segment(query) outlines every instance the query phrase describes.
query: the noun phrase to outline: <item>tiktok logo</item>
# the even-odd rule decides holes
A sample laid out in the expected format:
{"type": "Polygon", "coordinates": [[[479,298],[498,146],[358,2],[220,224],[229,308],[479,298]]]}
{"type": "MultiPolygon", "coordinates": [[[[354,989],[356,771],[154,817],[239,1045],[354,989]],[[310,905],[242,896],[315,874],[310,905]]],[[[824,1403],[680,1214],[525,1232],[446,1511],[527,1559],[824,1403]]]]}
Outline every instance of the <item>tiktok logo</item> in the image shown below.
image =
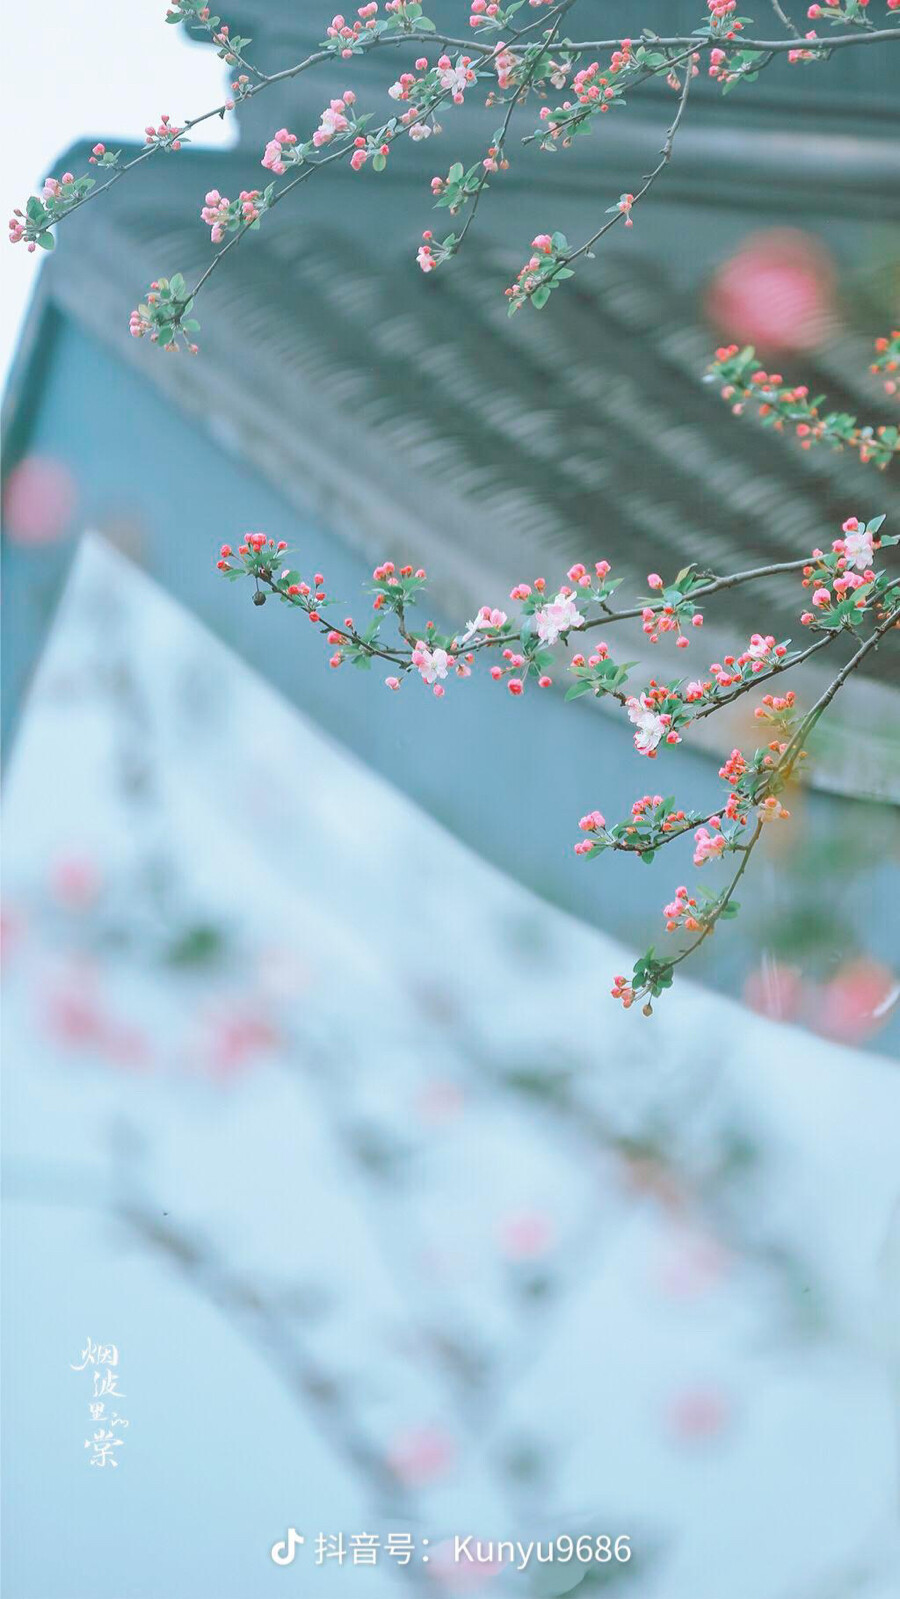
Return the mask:
{"type": "Polygon", "coordinates": [[[289,1527],[287,1537],[284,1541],[274,1543],[270,1551],[270,1555],[273,1562],[281,1566],[290,1565],[294,1559],[297,1546],[304,1544],[305,1540],[303,1536],[297,1532],[295,1528],[289,1527]]]}

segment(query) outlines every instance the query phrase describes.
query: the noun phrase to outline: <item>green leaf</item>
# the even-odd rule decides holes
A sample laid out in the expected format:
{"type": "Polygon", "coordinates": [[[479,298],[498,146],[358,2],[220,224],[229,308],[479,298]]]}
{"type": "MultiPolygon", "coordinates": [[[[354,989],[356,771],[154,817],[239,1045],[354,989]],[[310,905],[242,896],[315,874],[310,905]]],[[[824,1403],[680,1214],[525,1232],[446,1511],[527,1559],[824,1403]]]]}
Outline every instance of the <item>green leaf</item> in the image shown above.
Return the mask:
{"type": "Polygon", "coordinates": [[[45,232],[38,235],[36,242],[43,249],[47,251],[51,251],[55,248],[56,242],[54,235],[49,232],[45,232]]]}

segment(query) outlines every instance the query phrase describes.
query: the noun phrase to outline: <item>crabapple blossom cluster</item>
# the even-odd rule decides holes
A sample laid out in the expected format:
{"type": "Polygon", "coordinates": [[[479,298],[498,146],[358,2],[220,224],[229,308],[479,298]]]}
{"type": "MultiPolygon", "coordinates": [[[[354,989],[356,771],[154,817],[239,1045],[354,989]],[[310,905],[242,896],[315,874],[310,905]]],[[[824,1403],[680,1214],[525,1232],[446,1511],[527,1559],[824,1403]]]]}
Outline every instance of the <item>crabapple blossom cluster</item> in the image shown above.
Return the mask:
{"type": "Polygon", "coordinates": [[[821,58],[822,42],[814,29],[806,32],[804,39],[809,43],[804,47],[798,47],[790,51],[788,55],[788,64],[794,64],[800,62],[814,62],[821,58]]]}
{"type": "Polygon", "coordinates": [[[671,983],[675,967],[740,909],[734,892],[765,827],[791,818],[781,796],[806,754],[805,742],[848,674],[889,632],[900,630],[900,577],[875,563],[899,538],[881,535],[882,517],[866,523],[850,516],[829,551],[723,578],[689,563],[668,583],[655,571],[646,578],[649,595],[625,610],[611,603],[620,583],[607,561],[574,563],[556,586],[541,577],[513,584],[506,607],[484,603],[466,625],[447,634],[432,620],[417,624],[412,614],[426,587],[425,570],[384,560],[371,573],[371,618],[363,628],[351,616],[329,617],[335,603],[320,572],[307,581],[290,563],[286,542],[260,533],[245,533],[236,550],[224,544],[216,566],[230,580],[250,578],[257,606],[271,599],[302,610],[328,643],[330,667],[386,665],[385,686],[394,694],[410,679],[441,700],[452,682],[468,679],[484,656],[488,676],[520,701],[530,683],[549,690],[555,664],[571,678],[566,697],[608,697],[622,707],[632,725],[635,751],[650,760],[681,741],[692,723],[787,671],[841,636],[850,637],[856,652],[812,710],[801,716],[794,690],[766,692],[754,709],[754,719],[766,729],[766,742],[754,750],[735,746],[718,771],[725,793],[706,811],[684,809],[671,794],[645,794],[635,800],[625,822],[609,822],[598,808],[580,818],[576,854],[590,859],[610,850],[632,853],[648,865],[662,848],[690,834],[693,867],[714,869],[730,857],[740,862],[723,889],[679,887],[663,910],[666,931],[688,940],[675,954],[643,953],[629,978],[617,975],[611,992],[627,1006],[642,998],[645,1012],[671,983]],[[639,622],[649,642],[676,631],[678,644],[688,648],[702,619],[698,601],[777,572],[796,574],[814,609],[801,615],[815,641],[800,650],[761,631],[694,678],[651,679],[633,694],[623,688],[636,662],[617,662],[605,640],[581,645],[588,634],[616,623],[639,622]]]}
{"type": "MultiPolygon", "coordinates": [[[[77,178],[70,172],[66,172],[58,179],[50,177],[45,180],[40,196],[30,196],[24,212],[15,208],[8,222],[10,243],[24,242],[31,253],[38,247],[51,251],[55,245],[55,236],[49,229],[85,200],[94,186],[95,180],[88,176],[77,178]]],[[[94,145],[91,163],[114,167],[117,157],[106,151],[104,144],[94,145]]]]}
{"type": "MultiPolygon", "coordinates": [[[[869,0],[824,0],[821,4],[814,3],[808,7],[807,16],[811,19],[823,18],[833,25],[866,25],[865,12],[869,4],[869,0]]],[[[890,9],[891,0],[886,0],[890,9]]]]}
{"type": "Polygon", "coordinates": [[[356,99],[355,93],[348,89],[340,96],[332,99],[321,113],[319,123],[309,140],[304,143],[300,142],[297,135],[285,128],[279,129],[267,143],[260,163],[263,167],[277,176],[283,175],[290,166],[301,165],[316,152],[336,138],[354,134],[358,125],[352,109],[356,99]]]}
{"type": "Polygon", "coordinates": [[[739,19],[736,23],[733,19],[733,13],[737,10],[736,0],[707,0],[707,6],[713,26],[719,29],[726,27],[732,32],[736,25],[739,29],[742,25],[739,19]]]}
{"type": "Polygon", "coordinates": [[[261,162],[262,166],[277,175],[283,175],[287,169],[288,164],[301,159],[300,154],[294,155],[298,142],[297,136],[285,128],[277,131],[267,143],[261,162]]]}
{"type": "Polygon", "coordinates": [[[264,192],[257,190],[241,191],[236,201],[231,201],[214,189],[208,192],[200,214],[204,223],[210,227],[212,244],[220,243],[228,232],[258,226],[260,217],[265,210],[271,197],[271,187],[264,192]]]}
{"type": "Polygon", "coordinates": [[[220,18],[211,16],[210,9],[204,0],[173,0],[173,4],[168,7],[166,13],[166,21],[171,24],[185,23],[191,25],[203,24],[207,28],[216,26],[221,22],[220,18]]]}
{"type": "Polygon", "coordinates": [[[173,124],[169,115],[163,114],[158,125],[148,124],[145,128],[145,142],[147,146],[176,151],[181,150],[183,141],[182,136],[184,130],[173,124]]]}
{"type": "Polygon", "coordinates": [[[880,530],[884,520],[882,516],[863,524],[855,517],[848,518],[842,526],[842,537],[833,541],[830,552],[813,551],[810,562],[803,567],[802,584],[809,592],[812,610],[804,610],[800,619],[802,624],[812,631],[828,633],[859,628],[870,611],[879,616],[886,614],[894,605],[896,584],[886,571],[877,572],[874,567],[877,551],[896,542],[896,538],[881,536],[880,530]]]}
{"type": "Polygon", "coordinates": [[[108,168],[114,167],[118,164],[119,153],[109,151],[103,142],[99,142],[93,146],[91,154],[88,159],[90,165],[98,165],[108,168]]]}
{"type": "MultiPolygon", "coordinates": [[[[470,27],[483,29],[504,27],[511,24],[516,12],[521,8],[522,0],[512,0],[512,3],[504,6],[493,0],[470,0],[470,10],[469,23],[470,27]]],[[[556,0],[528,0],[529,6],[534,9],[556,3],[556,0]]]]}
{"type": "Polygon", "coordinates": [[[472,198],[479,192],[485,169],[496,170],[496,146],[491,146],[484,161],[474,165],[465,171],[461,163],[453,163],[444,177],[437,175],[431,179],[431,188],[437,206],[449,209],[451,215],[455,215],[472,198]]]}
{"type": "Polygon", "coordinates": [[[229,64],[243,61],[242,53],[251,40],[232,34],[229,26],[218,15],[214,14],[204,0],[176,0],[166,11],[165,21],[171,25],[184,24],[190,30],[198,30],[206,35],[217,48],[217,55],[229,64]]]}
{"type": "Polygon", "coordinates": [[[505,292],[509,302],[508,313],[512,315],[529,301],[534,309],[542,309],[553,291],[562,281],[574,275],[568,264],[569,246],[566,236],[559,231],[551,235],[539,233],[532,242],[533,254],[521,269],[515,281],[505,292]]]}
{"type": "Polygon", "coordinates": [[[591,131],[590,125],[594,116],[607,112],[622,99],[629,82],[642,72],[646,72],[652,61],[659,55],[659,66],[669,60],[659,52],[651,52],[641,45],[635,50],[632,41],[626,38],[612,54],[608,67],[602,69],[599,61],[592,61],[575,73],[571,85],[572,97],[554,109],[544,105],[539,112],[540,126],[533,136],[543,150],[568,147],[573,137],[591,131]]]}
{"type": "Polygon", "coordinates": [[[648,689],[638,696],[628,696],[625,701],[629,719],[636,726],[633,740],[636,752],[654,759],[660,742],[676,743],[681,741],[681,736],[676,727],[673,712],[669,707],[673,697],[668,688],[651,679],[648,689]]]}
{"type": "MultiPolygon", "coordinates": [[[[894,396],[900,394],[900,379],[897,375],[900,371],[900,330],[893,330],[890,336],[880,336],[875,343],[876,357],[870,369],[873,374],[884,374],[884,387],[887,394],[894,396]]],[[[896,0],[899,7],[900,0],[896,0]]]]}
{"type": "Polygon", "coordinates": [[[356,98],[354,92],[347,89],[341,97],[331,100],[321,114],[320,122],[312,137],[312,146],[317,149],[330,142],[338,134],[346,133],[351,126],[346,111],[356,98]]]}
{"type": "Polygon", "coordinates": [[[442,89],[449,94],[454,104],[463,105],[466,89],[476,81],[476,73],[470,57],[462,55],[455,64],[449,55],[444,54],[437,61],[437,75],[442,89]]]}
{"type": "MultiPolygon", "coordinates": [[[[848,448],[857,453],[864,464],[871,462],[883,470],[900,451],[900,429],[895,425],[861,426],[853,415],[836,411],[823,412],[824,395],[812,398],[806,385],[786,386],[781,374],[767,372],[758,365],[753,347],[719,347],[706,379],[721,385],[721,397],[730,405],[734,415],[741,415],[748,405],[754,406],[762,423],[780,432],[791,431],[806,451],[820,442],[837,449],[848,448]]],[[[873,370],[896,370],[900,340],[895,334],[888,340],[878,340],[873,370]],[[878,364],[884,356],[884,367],[878,364]]]]}
{"type": "Polygon", "coordinates": [[[341,13],[335,15],[326,30],[326,38],[338,48],[342,56],[346,58],[351,56],[367,33],[375,30],[378,5],[372,0],[359,8],[356,20],[349,24],[341,13]]]}
{"type": "Polygon", "coordinates": [[[173,353],[179,348],[178,341],[180,337],[188,353],[195,355],[199,352],[192,335],[199,329],[199,323],[190,317],[193,300],[182,275],[178,273],[170,279],[161,278],[152,282],[144,301],[133,310],[130,317],[129,329],[133,338],[148,336],[152,343],[159,343],[163,349],[173,353]]]}

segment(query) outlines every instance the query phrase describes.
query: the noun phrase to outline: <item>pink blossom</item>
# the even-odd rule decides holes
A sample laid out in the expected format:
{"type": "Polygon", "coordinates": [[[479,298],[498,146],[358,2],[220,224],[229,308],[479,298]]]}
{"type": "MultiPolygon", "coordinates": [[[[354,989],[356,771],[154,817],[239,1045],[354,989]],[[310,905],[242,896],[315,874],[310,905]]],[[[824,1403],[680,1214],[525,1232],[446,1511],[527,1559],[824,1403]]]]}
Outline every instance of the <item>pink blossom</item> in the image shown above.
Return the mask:
{"type": "Polygon", "coordinates": [[[293,146],[297,144],[297,136],[291,133],[286,129],[280,129],[267,144],[261,163],[263,167],[278,175],[284,174],[286,167],[284,157],[285,151],[290,152],[293,146]]]}
{"type": "Polygon", "coordinates": [[[454,1464],[456,1452],[454,1442],[446,1433],[435,1427],[408,1430],[400,1434],[391,1445],[388,1455],[388,1461],[395,1475],[405,1484],[412,1486],[421,1486],[445,1476],[454,1464]]]}
{"type": "Polygon", "coordinates": [[[475,75],[470,66],[467,58],[461,57],[457,65],[453,66],[447,57],[442,57],[438,63],[438,77],[442,88],[450,93],[455,104],[462,104],[465,89],[475,80],[475,75]]]}
{"type": "Polygon", "coordinates": [[[416,667],[425,683],[430,685],[435,684],[436,680],[446,678],[453,663],[452,659],[446,650],[439,648],[432,651],[422,643],[418,643],[412,652],[412,664],[416,667]]]}
{"type": "Polygon", "coordinates": [[[687,1389],[675,1397],[668,1406],[667,1421],[672,1432],[680,1441],[695,1443],[706,1442],[720,1434],[726,1425],[729,1414],[728,1402],[722,1391],[709,1387],[699,1387],[694,1389],[687,1389]]]}
{"type": "Polygon", "coordinates": [[[535,1259],[545,1255],[552,1245],[554,1238],[553,1222],[542,1212],[521,1212],[508,1217],[500,1224],[499,1239],[502,1252],[510,1259],[522,1261],[535,1259]]]}
{"type": "Polygon", "coordinates": [[[694,839],[695,848],[692,862],[698,867],[704,864],[707,860],[716,859],[721,855],[726,846],[726,839],[721,833],[711,832],[705,827],[701,827],[695,832],[694,839]]]}
{"type": "Polygon", "coordinates": [[[482,606],[474,619],[467,624],[467,629],[460,639],[460,644],[466,644],[478,631],[495,630],[500,628],[507,622],[507,614],[499,609],[482,606]]]}
{"type": "Polygon", "coordinates": [[[564,590],[560,590],[551,602],[535,610],[534,619],[540,640],[549,645],[554,644],[562,633],[574,628],[583,628],[585,619],[578,609],[573,596],[564,590]]]}
{"type": "Polygon", "coordinates": [[[71,472],[62,462],[50,457],[33,454],[27,456],[11,469],[6,483],[3,506],[6,537],[17,545],[36,545],[51,543],[61,538],[70,527],[78,500],[77,484],[71,472]]]}
{"type": "Polygon", "coordinates": [[[329,142],[338,134],[345,132],[349,126],[349,122],[345,112],[345,99],[333,99],[321,114],[320,123],[312,137],[312,142],[316,149],[329,142]]]}
{"type": "Polygon", "coordinates": [[[634,745],[639,754],[648,755],[654,754],[660,741],[666,735],[668,723],[648,705],[633,697],[627,701],[628,716],[637,729],[634,735],[634,745]]]}
{"type": "Polygon", "coordinates": [[[817,1008],[815,1026],[826,1036],[846,1042],[860,1042],[877,1032],[895,1012],[900,992],[896,976],[886,967],[869,958],[865,957],[844,964],[825,986],[821,1003],[817,1008]]]}
{"type": "Polygon", "coordinates": [[[501,43],[497,46],[494,58],[494,64],[498,80],[498,86],[502,91],[509,87],[513,80],[516,69],[519,63],[519,57],[501,43]]]}
{"type": "Polygon", "coordinates": [[[874,557],[873,536],[863,527],[859,527],[845,535],[843,542],[843,552],[848,566],[862,572],[871,566],[874,557]]]}

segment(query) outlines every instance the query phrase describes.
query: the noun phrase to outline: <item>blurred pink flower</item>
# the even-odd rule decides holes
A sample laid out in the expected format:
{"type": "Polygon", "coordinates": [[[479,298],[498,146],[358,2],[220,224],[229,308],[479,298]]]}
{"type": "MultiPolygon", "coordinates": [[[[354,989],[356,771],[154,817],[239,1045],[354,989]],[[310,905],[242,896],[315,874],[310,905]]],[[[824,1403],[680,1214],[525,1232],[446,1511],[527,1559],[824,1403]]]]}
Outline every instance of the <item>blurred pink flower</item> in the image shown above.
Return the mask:
{"type": "Polygon", "coordinates": [[[501,1251],[510,1259],[524,1261],[538,1258],[546,1254],[554,1243],[554,1229],[550,1218],[541,1212],[521,1212],[503,1219],[498,1230],[501,1251]]]}
{"type": "Polygon", "coordinates": [[[258,1062],[257,1058],[278,1048],[280,1041],[278,1032],[265,1016],[258,1015],[248,1010],[213,1017],[205,1052],[206,1063],[213,1077],[222,1081],[258,1062]]]}
{"type": "Polygon", "coordinates": [[[814,1024],[817,1030],[830,1038],[847,1043],[860,1042],[875,1034],[888,1020],[900,997],[900,984],[892,972],[874,960],[863,958],[846,963],[824,987],[815,1013],[814,1024]]]}
{"type": "Polygon", "coordinates": [[[804,1002],[804,986],[799,968],[765,958],[758,968],[749,974],[744,985],[743,998],[749,1007],[761,1014],[777,1020],[793,1020],[798,1017],[804,1002]]]}
{"type": "Polygon", "coordinates": [[[675,1396],[668,1405],[666,1417],[669,1429],[678,1442],[695,1443],[707,1441],[721,1434],[729,1418],[730,1409],[726,1396],[719,1389],[698,1387],[684,1390],[675,1396]]]}
{"type": "Polygon", "coordinates": [[[724,336],[739,343],[750,343],[770,353],[811,350],[822,344],[835,317],[835,271],[830,257],[818,240],[795,229],[777,229],[752,235],[714,275],[706,297],[707,313],[724,336]]]}
{"type": "Polygon", "coordinates": [[[55,898],[68,909],[83,910],[97,899],[101,885],[101,875],[95,863],[86,857],[69,856],[59,859],[52,868],[50,876],[50,886],[55,898]]]}
{"type": "Polygon", "coordinates": [[[455,1446],[450,1436],[439,1429],[431,1427],[409,1430],[399,1435],[391,1445],[388,1454],[388,1463],[399,1480],[410,1486],[422,1486],[446,1475],[454,1464],[456,1453],[455,1446]]]}
{"type": "Polygon", "coordinates": [[[51,1037],[66,1049],[91,1055],[103,1063],[129,1069],[145,1069],[150,1063],[148,1042],[140,1030],[113,1017],[84,986],[73,982],[71,986],[64,983],[48,995],[42,1018],[51,1037]]]}
{"type": "Polygon", "coordinates": [[[9,474],[4,495],[4,519],[6,535],[15,543],[31,546],[55,542],[65,533],[74,513],[77,500],[77,487],[73,475],[61,462],[49,457],[31,455],[22,460],[9,474]]]}
{"type": "Polygon", "coordinates": [[[98,1004],[90,995],[71,989],[62,988],[48,996],[44,1018],[49,1031],[56,1041],[71,1049],[83,1049],[93,1045],[98,1047],[104,1032],[104,1019],[98,1004]]]}

